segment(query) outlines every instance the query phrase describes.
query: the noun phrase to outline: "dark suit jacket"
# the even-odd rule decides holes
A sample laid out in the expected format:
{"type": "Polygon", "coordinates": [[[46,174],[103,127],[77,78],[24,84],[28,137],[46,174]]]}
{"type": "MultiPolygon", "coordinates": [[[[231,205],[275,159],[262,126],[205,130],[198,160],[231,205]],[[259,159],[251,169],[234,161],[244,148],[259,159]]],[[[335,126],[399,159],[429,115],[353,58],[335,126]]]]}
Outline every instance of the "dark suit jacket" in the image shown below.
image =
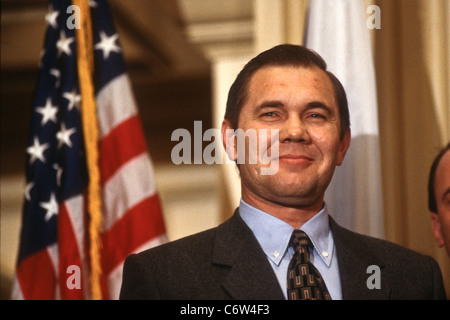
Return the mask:
{"type": "MultiPolygon", "coordinates": [[[[238,299],[243,300],[284,299],[283,292],[265,255],[252,232],[243,221],[236,210],[235,214],[227,221],[215,228],[129,256],[125,262],[120,299],[190,299],[194,300],[213,299],[238,299]]],[[[339,226],[330,217],[330,225],[334,236],[341,281],[343,299],[446,299],[441,273],[437,263],[431,258],[383,240],[376,239],[354,233],[339,226]],[[381,275],[381,289],[368,289],[366,282],[371,275],[366,269],[371,265],[379,266],[381,275]]]]}

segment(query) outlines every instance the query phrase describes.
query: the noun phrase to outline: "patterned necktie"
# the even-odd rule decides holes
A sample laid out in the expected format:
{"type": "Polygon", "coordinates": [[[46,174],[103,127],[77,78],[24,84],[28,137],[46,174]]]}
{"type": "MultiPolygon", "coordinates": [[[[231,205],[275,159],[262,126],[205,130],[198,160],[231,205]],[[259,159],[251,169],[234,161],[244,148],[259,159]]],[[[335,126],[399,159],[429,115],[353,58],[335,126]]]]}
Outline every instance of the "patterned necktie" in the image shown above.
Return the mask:
{"type": "Polygon", "coordinates": [[[310,261],[308,248],[311,246],[311,240],[303,231],[295,230],[292,235],[290,242],[294,246],[295,252],[289,264],[287,278],[287,291],[289,300],[331,300],[331,297],[319,272],[310,261]]]}

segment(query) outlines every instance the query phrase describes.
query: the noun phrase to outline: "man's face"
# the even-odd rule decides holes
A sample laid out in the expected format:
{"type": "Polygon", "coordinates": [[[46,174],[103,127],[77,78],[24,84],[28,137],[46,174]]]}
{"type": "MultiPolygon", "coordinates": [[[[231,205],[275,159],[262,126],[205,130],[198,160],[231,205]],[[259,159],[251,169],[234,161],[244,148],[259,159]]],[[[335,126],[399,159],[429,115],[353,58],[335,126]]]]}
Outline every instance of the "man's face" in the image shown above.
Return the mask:
{"type": "Polygon", "coordinates": [[[438,213],[431,213],[433,231],[439,247],[445,246],[448,254],[450,257],[450,151],[447,151],[441,159],[436,170],[435,176],[434,187],[437,209],[438,213]]]}
{"type": "MultiPolygon", "coordinates": [[[[277,203],[285,206],[308,207],[315,205],[322,205],[324,193],[331,179],[336,166],[341,164],[350,143],[350,130],[348,130],[344,138],[340,141],[340,118],[333,85],[324,71],[316,67],[310,68],[269,66],[256,71],[250,80],[248,87],[247,98],[240,112],[238,127],[243,130],[255,129],[258,134],[260,129],[279,129],[279,157],[271,161],[278,161],[278,171],[271,175],[261,175],[262,163],[252,164],[246,163],[240,165],[242,196],[244,200],[249,197],[272,203],[277,203]]],[[[229,128],[229,123],[224,120],[224,126],[229,128]]]]}

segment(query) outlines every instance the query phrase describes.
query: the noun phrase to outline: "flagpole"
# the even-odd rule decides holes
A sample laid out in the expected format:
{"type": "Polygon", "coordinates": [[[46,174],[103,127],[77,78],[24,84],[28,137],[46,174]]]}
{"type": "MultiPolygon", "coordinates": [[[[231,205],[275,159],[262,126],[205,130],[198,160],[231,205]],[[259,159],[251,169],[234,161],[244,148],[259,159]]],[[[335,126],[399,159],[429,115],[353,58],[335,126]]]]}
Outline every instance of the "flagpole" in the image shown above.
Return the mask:
{"type": "Polygon", "coordinates": [[[83,128],[88,172],[89,177],[88,194],[89,229],[90,249],[89,247],[90,263],[90,276],[91,294],[93,300],[102,300],[101,281],[101,276],[102,272],[100,251],[101,247],[101,238],[100,240],[102,215],[101,210],[100,173],[98,163],[98,150],[99,132],[97,119],[96,106],[92,76],[94,70],[92,28],[89,5],[88,0],[73,0],[73,4],[80,8],[80,12],[81,28],[76,29],[78,71],[81,97],[81,116],[83,128]]]}

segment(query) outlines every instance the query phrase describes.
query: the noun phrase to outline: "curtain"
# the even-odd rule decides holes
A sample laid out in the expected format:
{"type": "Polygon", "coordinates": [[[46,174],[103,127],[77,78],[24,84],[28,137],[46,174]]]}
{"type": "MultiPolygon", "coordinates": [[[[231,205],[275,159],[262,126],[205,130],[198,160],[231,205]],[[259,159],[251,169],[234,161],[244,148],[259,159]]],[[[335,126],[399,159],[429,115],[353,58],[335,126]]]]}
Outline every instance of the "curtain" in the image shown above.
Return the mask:
{"type": "Polygon", "coordinates": [[[450,3],[445,0],[415,0],[403,1],[382,0],[374,2],[381,8],[381,29],[374,30],[375,55],[378,95],[382,174],[384,207],[385,235],[387,239],[433,257],[439,262],[446,284],[447,296],[450,296],[450,259],[443,249],[438,249],[432,234],[427,203],[427,182],[431,163],[438,150],[450,140],[450,83],[449,78],[450,52],[449,48],[450,38],[450,3]]]}

